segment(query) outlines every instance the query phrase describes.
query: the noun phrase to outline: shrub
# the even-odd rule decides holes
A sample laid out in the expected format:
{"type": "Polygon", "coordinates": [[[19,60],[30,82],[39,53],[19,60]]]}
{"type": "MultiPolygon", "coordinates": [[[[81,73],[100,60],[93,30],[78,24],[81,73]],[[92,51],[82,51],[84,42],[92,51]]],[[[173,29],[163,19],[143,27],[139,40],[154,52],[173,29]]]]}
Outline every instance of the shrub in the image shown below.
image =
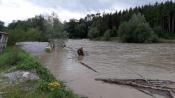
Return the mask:
{"type": "Polygon", "coordinates": [[[157,36],[149,25],[146,21],[144,16],[139,13],[140,14],[134,14],[130,20],[128,21],[130,22],[125,22],[120,25],[119,28],[118,33],[120,38],[122,42],[140,43],[141,43],[157,42],[158,41],[158,37],[157,36]]]}
{"type": "Polygon", "coordinates": [[[133,42],[143,43],[146,42],[147,43],[151,42],[155,42],[159,39],[158,38],[150,27],[148,23],[141,23],[143,24],[139,24],[135,30],[133,34],[134,34],[133,37],[133,42]]]}
{"type": "Polygon", "coordinates": [[[50,53],[51,53],[51,48],[50,47],[46,47],[45,50],[45,52],[50,53]]]}
{"type": "Polygon", "coordinates": [[[163,31],[161,27],[159,26],[157,26],[153,28],[153,31],[160,37],[164,37],[163,31]]]}
{"type": "Polygon", "coordinates": [[[97,28],[98,27],[91,27],[89,31],[88,32],[88,37],[91,39],[98,37],[99,37],[100,32],[99,31],[97,28]]]}
{"type": "Polygon", "coordinates": [[[37,89],[40,91],[48,92],[49,91],[48,84],[50,82],[48,82],[44,80],[40,80],[38,83],[38,85],[37,89]]]}
{"type": "Polygon", "coordinates": [[[17,49],[13,48],[15,52],[12,51],[12,47],[11,47],[7,49],[0,55],[0,67],[3,67],[16,65],[20,58],[19,59],[19,55],[17,55],[18,53],[17,49]]]}
{"type": "Polygon", "coordinates": [[[113,27],[111,31],[111,35],[110,33],[111,37],[118,37],[118,33],[116,27],[113,27]]]}
{"type": "Polygon", "coordinates": [[[49,98],[80,98],[76,95],[71,91],[67,89],[61,88],[59,90],[55,90],[50,93],[49,98]]]}
{"type": "Polygon", "coordinates": [[[32,58],[26,58],[25,60],[20,62],[17,66],[17,69],[26,70],[36,70],[36,73],[39,75],[40,79],[44,80],[49,82],[55,79],[53,75],[48,71],[48,69],[43,66],[32,58]]]}
{"type": "Polygon", "coordinates": [[[55,79],[53,75],[48,71],[48,69],[43,66],[39,63],[27,53],[24,51],[18,48],[10,47],[6,49],[3,54],[0,55],[0,68],[4,67],[8,67],[15,66],[16,68],[16,70],[30,70],[28,71],[32,70],[36,70],[37,73],[41,79],[45,80],[50,82],[51,81],[55,79]]]}
{"type": "Polygon", "coordinates": [[[111,36],[110,33],[111,35],[111,30],[107,30],[104,34],[103,36],[104,40],[109,41],[111,36]]]}
{"type": "Polygon", "coordinates": [[[8,64],[15,66],[15,69],[12,70],[26,70],[30,71],[31,70],[35,70],[38,75],[39,75],[40,79],[41,80],[30,82],[34,85],[28,84],[28,82],[24,82],[24,86],[20,83],[16,85],[14,84],[13,86],[9,85],[9,86],[3,89],[3,92],[6,92],[6,94],[5,98],[80,98],[71,91],[66,89],[62,81],[56,81],[55,77],[48,71],[49,70],[39,63],[27,53],[24,51],[18,48],[9,48],[5,50],[5,51],[1,56],[0,54],[0,70],[2,66],[1,65],[5,65],[9,66],[8,64]],[[28,85],[33,89],[30,89],[27,91],[22,88],[27,86],[28,85]]]}
{"type": "Polygon", "coordinates": [[[119,27],[118,33],[121,41],[124,42],[129,42],[130,41],[129,37],[130,38],[129,36],[130,32],[128,31],[131,31],[129,27],[127,22],[123,22],[119,27]]]}

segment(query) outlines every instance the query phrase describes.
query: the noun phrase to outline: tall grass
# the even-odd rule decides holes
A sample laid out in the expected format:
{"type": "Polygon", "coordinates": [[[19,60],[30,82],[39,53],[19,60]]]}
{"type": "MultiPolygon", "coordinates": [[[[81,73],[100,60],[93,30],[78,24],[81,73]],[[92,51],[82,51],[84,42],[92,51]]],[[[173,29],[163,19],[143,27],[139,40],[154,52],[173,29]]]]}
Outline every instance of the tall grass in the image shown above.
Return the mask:
{"type": "Polygon", "coordinates": [[[30,71],[31,70],[35,70],[41,79],[48,81],[54,80],[55,79],[51,73],[43,66],[37,61],[27,53],[21,49],[14,47],[10,47],[6,49],[2,55],[0,55],[0,69],[3,68],[9,67],[8,68],[12,67],[16,67],[16,70],[26,70],[30,71]]]}
{"type": "Polygon", "coordinates": [[[23,84],[21,84],[21,83],[17,85],[9,86],[7,88],[3,89],[7,94],[3,97],[6,98],[80,98],[71,91],[65,88],[63,82],[59,81],[57,82],[61,84],[61,88],[56,89],[52,90],[49,90],[48,85],[50,83],[54,81],[57,81],[53,75],[49,72],[47,68],[46,68],[37,61],[27,53],[21,49],[14,47],[8,47],[0,56],[0,71],[2,71],[2,69],[8,69],[14,67],[16,68],[12,70],[19,70],[32,71],[34,70],[39,75],[40,79],[41,80],[35,81],[32,85],[31,82],[27,82],[23,84]],[[28,91],[24,91],[23,86],[27,85],[29,84],[33,89],[28,91]]]}

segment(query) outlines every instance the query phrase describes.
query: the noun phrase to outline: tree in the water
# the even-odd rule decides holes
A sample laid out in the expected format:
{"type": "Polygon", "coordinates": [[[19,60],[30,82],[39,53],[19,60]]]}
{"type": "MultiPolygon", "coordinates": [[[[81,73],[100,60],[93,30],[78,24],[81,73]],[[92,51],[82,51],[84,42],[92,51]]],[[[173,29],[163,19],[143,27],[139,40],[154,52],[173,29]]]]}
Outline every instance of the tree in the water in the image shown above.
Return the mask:
{"type": "Polygon", "coordinates": [[[158,37],[157,36],[149,25],[146,21],[145,17],[139,13],[137,14],[133,14],[132,18],[127,22],[122,23],[119,27],[118,33],[120,38],[122,42],[137,43],[145,43],[154,42],[158,41],[158,37]]]}
{"type": "Polygon", "coordinates": [[[67,37],[67,33],[65,32],[64,31],[64,27],[62,26],[64,26],[60,21],[56,13],[52,13],[52,15],[47,16],[47,20],[46,18],[45,21],[44,26],[48,34],[49,39],[52,39],[65,38],[67,37]]]}

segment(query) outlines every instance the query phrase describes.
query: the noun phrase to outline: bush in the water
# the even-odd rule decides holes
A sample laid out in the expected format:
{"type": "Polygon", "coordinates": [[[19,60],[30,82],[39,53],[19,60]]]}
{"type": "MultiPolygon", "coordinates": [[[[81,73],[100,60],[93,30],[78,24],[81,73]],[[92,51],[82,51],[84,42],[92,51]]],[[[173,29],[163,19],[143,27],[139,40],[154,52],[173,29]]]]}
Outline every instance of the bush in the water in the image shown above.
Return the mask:
{"type": "Polygon", "coordinates": [[[45,52],[50,53],[51,52],[51,48],[50,47],[46,47],[45,50],[45,52]]]}
{"type": "Polygon", "coordinates": [[[131,19],[127,22],[122,23],[119,27],[118,33],[121,41],[123,42],[136,43],[145,43],[156,42],[158,41],[158,37],[154,32],[147,22],[146,21],[145,17],[139,13],[138,14],[134,14],[131,19]]]}

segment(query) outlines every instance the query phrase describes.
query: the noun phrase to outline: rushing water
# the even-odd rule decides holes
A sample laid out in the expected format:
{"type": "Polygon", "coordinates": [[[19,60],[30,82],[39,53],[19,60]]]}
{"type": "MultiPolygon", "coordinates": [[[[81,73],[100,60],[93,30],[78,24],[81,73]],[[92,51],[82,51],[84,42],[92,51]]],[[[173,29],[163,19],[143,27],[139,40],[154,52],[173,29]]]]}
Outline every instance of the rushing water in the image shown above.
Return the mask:
{"type": "MultiPolygon", "coordinates": [[[[52,53],[44,53],[43,50],[47,45],[47,43],[25,43],[23,47],[28,51],[34,54],[38,54],[37,56],[41,62],[47,66],[50,71],[54,74],[56,78],[60,80],[64,80],[70,89],[71,89],[76,93],[80,95],[87,96],[90,98],[153,98],[149,96],[132,88],[115,85],[108,84],[93,80],[96,78],[108,78],[127,79],[136,78],[157,79],[170,80],[175,81],[175,44],[162,43],[160,44],[128,44],[113,42],[104,42],[84,40],[68,40],[66,43],[66,48],[59,48],[55,49],[52,53]],[[78,58],[76,51],[79,47],[83,47],[85,51],[86,56],[82,58],[78,58]],[[86,67],[80,64],[79,61],[83,62],[88,65],[94,69],[98,71],[98,73],[94,72],[86,67]]],[[[161,98],[160,96],[156,98],[161,98]]]]}

